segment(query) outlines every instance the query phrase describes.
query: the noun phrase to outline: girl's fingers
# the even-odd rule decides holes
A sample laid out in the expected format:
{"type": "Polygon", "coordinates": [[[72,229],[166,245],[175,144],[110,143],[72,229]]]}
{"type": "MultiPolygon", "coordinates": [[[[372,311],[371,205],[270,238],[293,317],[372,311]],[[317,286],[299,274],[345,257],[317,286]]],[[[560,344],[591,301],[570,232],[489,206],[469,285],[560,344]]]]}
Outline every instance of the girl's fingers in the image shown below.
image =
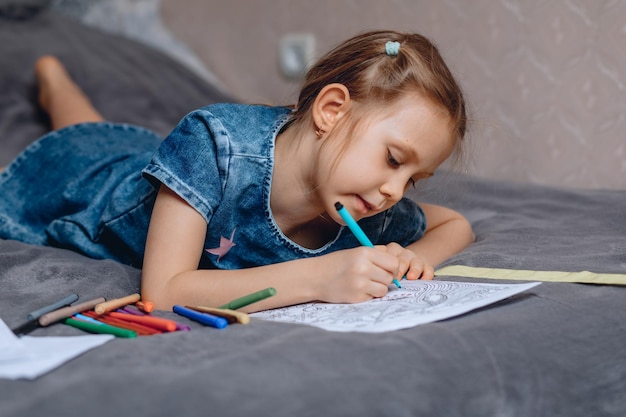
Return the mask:
{"type": "Polygon", "coordinates": [[[368,257],[369,255],[369,260],[376,269],[375,271],[371,271],[369,275],[371,279],[385,285],[389,285],[399,273],[399,260],[396,255],[385,250],[380,251],[377,247],[376,253],[369,248],[363,248],[369,250],[368,257]]]}
{"type": "Polygon", "coordinates": [[[374,298],[380,298],[384,296],[388,293],[389,288],[387,284],[383,284],[378,282],[373,281],[370,286],[370,290],[368,292],[369,295],[374,298]]]}
{"type": "Polygon", "coordinates": [[[395,278],[399,279],[405,276],[410,280],[422,279],[425,280],[432,280],[434,277],[434,270],[431,265],[427,264],[414,253],[411,251],[393,242],[385,246],[381,246],[387,253],[392,254],[398,259],[398,272],[395,278]]]}
{"type": "Polygon", "coordinates": [[[409,269],[406,273],[407,279],[412,280],[420,279],[427,280],[432,280],[434,277],[434,270],[432,266],[424,263],[423,261],[415,257],[411,262],[409,269]]]}
{"type": "MultiPolygon", "coordinates": [[[[414,262],[419,260],[413,252],[405,248],[394,242],[392,242],[385,246],[380,246],[380,248],[390,254],[394,255],[397,259],[398,264],[398,268],[397,272],[393,278],[400,279],[406,275],[411,268],[416,268],[413,264],[414,262]]],[[[413,279],[417,279],[420,274],[412,278],[413,279]]]]}
{"type": "Polygon", "coordinates": [[[433,280],[434,276],[434,269],[433,267],[429,265],[425,265],[420,278],[423,280],[433,280]]]}
{"type": "Polygon", "coordinates": [[[409,256],[404,256],[399,258],[400,265],[399,270],[399,272],[396,278],[400,279],[405,276],[409,279],[411,279],[408,277],[408,273],[412,268],[412,264],[414,260],[417,260],[417,258],[412,258],[409,256]]]}

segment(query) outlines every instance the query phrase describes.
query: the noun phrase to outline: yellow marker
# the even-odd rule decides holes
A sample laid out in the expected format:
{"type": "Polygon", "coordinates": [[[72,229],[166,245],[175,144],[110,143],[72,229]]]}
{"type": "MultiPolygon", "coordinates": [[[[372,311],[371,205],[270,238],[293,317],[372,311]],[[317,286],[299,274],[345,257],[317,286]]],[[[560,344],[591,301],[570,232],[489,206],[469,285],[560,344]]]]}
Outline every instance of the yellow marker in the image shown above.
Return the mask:
{"type": "Polygon", "coordinates": [[[140,294],[136,293],[124,297],[103,302],[96,305],[94,309],[97,314],[102,314],[130,304],[133,304],[140,300],[140,294]]]}
{"type": "Polygon", "coordinates": [[[224,309],[211,307],[197,306],[188,306],[186,307],[200,312],[207,313],[226,318],[229,323],[236,322],[242,324],[247,324],[250,322],[250,318],[248,314],[244,312],[237,311],[229,309],[224,309]]]}

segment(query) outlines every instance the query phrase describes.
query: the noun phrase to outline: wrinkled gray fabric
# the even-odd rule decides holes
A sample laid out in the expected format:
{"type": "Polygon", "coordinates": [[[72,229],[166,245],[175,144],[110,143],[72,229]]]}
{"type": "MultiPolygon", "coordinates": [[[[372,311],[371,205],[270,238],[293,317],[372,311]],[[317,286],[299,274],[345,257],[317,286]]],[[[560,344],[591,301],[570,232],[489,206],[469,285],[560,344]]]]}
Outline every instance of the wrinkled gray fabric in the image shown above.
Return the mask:
{"type": "MultiPolygon", "coordinates": [[[[84,354],[36,380],[0,380],[0,415],[6,417],[131,415],[135,417],[172,416],[464,416],[568,416],[622,416],[626,414],[626,287],[546,282],[528,292],[480,310],[445,321],[382,334],[334,333],[312,327],[255,320],[249,325],[234,325],[222,330],[204,327],[162,310],[155,314],[190,324],[192,331],[129,339],[117,339],[84,354]]],[[[626,192],[563,190],[450,176],[432,179],[418,199],[444,203],[465,213],[473,222],[478,242],[446,263],[522,269],[586,270],[625,273],[626,251],[626,192]]],[[[37,53],[56,52],[65,56],[84,87],[106,110],[108,116],[167,130],[172,127],[186,107],[219,98],[174,62],[142,47],[78,27],[50,16],[40,16],[31,28],[0,21],[0,48],[11,53],[0,54],[2,93],[0,97],[0,142],[3,150],[8,137],[28,141],[45,128],[36,115],[33,102],[19,100],[32,89],[31,62],[37,53]],[[9,43],[21,38],[33,43],[34,52],[9,43]]],[[[69,251],[0,240],[0,317],[10,326],[18,326],[29,312],[75,291],[84,300],[100,296],[113,299],[139,290],[140,271],[111,261],[95,261],[69,251]]],[[[58,324],[32,332],[37,337],[84,334],[73,328],[58,324]]]]}
{"type": "MultiPolygon", "coordinates": [[[[118,338],[33,381],[0,381],[0,416],[89,415],[104,416],[134,410],[133,415],[196,415],[200,409],[212,416],[266,415],[277,416],[411,416],[415,415],[456,416],[620,416],[626,412],[626,350],[626,287],[561,283],[544,283],[528,292],[458,318],[382,334],[334,333],[311,327],[253,320],[250,325],[234,325],[222,330],[202,327],[163,310],[156,314],[191,324],[193,331],[126,340],[118,338]]],[[[476,186],[474,193],[465,196],[465,203],[493,210],[493,217],[475,222],[478,242],[453,259],[454,263],[500,267],[541,268],[570,266],[573,258],[590,270],[603,271],[620,269],[587,255],[582,245],[573,245],[560,257],[557,244],[534,238],[538,235],[559,237],[574,227],[584,233],[590,246],[607,238],[580,220],[574,226],[567,206],[588,193],[575,191],[552,194],[552,190],[467,179],[461,183],[476,186]],[[551,206],[550,212],[538,211],[530,219],[524,214],[539,200],[551,206]],[[543,232],[526,238],[525,230],[534,228],[545,223],[543,232]],[[497,196],[484,191],[494,186],[508,192],[497,196]],[[563,214],[559,222],[548,221],[556,211],[563,214]]],[[[140,272],[111,261],[94,261],[68,251],[27,245],[12,241],[0,241],[0,315],[10,326],[18,325],[29,311],[74,291],[86,299],[97,296],[118,297],[138,290],[140,272]]],[[[597,216],[609,225],[616,220],[610,213],[626,203],[623,192],[606,192],[622,198],[596,208],[597,216]]],[[[76,330],[60,324],[31,333],[36,336],[81,334],[76,330]]],[[[624,234],[616,228],[611,233],[615,248],[624,248],[624,234]]]]}
{"type": "Polygon", "coordinates": [[[428,188],[413,196],[419,201],[430,201],[450,205],[460,211],[473,223],[477,240],[470,251],[446,261],[443,265],[459,264],[473,266],[532,270],[585,271],[626,274],[626,190],[587,190],[565,189],[482,180],[477,181],[467,177],[444,174],[428,183],[428,188]]]}

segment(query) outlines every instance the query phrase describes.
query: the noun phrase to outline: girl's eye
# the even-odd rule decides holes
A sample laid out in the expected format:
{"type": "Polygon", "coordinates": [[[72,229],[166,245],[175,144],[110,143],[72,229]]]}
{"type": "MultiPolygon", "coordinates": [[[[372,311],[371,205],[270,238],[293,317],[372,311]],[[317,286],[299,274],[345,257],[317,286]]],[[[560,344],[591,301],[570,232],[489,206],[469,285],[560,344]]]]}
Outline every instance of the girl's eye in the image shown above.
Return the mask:
{"type": "Polygon", "coordinates": [[[387,161],[390,166],[395,167],[399,167],[400,165],[400,164],[395,158],[390,151],[387,151],[387,161]]]}

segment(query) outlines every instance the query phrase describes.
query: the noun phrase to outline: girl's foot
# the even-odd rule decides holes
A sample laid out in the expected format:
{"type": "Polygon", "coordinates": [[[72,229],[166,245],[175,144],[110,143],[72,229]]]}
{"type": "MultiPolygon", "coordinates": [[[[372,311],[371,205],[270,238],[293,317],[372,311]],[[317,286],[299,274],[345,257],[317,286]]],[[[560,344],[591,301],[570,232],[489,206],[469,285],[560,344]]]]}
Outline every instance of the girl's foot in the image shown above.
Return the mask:
{"type": "Polygon", "coordinates": [[[89,99],[80,88],[72,79],[62,63],[56,57],[47,55],[38,59],[35,65],[35,72],[39,87],[39,104],[49,114],[53,130],[66,126],[84,122],[92,122],[103,121],[103,117],[95,109],[89,99]]]}

